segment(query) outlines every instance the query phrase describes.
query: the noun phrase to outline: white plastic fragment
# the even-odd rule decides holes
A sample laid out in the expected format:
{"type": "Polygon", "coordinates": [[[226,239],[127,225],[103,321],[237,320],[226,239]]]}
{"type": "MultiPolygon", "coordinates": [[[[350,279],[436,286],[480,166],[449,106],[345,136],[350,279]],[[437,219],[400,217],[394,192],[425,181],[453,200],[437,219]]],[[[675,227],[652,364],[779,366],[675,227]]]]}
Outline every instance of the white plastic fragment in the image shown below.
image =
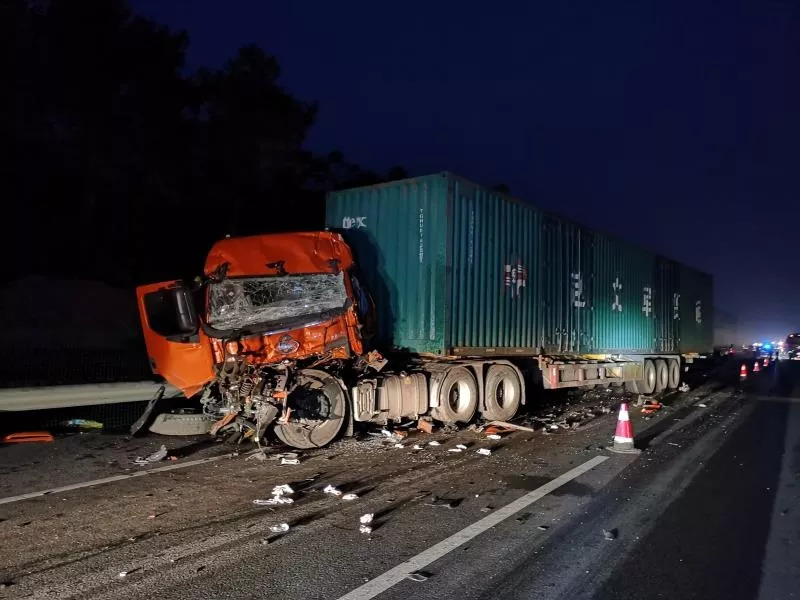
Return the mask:
{"type": "Polygon", "coordinates": [[[360,517],[360,526],[359,531],[364,534],[372,534],[372,529],[371,525],[374,515],[373,513],[366,513],[360,517]]]}
{"type": "Polygon", "coordinates": [[[690,387],[684,382],[678,387],[678,391],[686,393],[684,392],[686,392],[690,391],[690,387]]]}
{"type": "Polygon", "coordinates": [[[355,500],[358,499],[358,495],[354,493],[347,493],[349,494],[345,494],[342,496],[342,500],[347,501],[355,500]]]}
{"type": "Polygon", "coordinates": [[[428,443],[429,446],[437,446],[441,445],[440,442],[433,440],[428,443]]]}
{"type": "Polygon", "coordinates": [[[395,443],[394,446],[396,448],[403,448],[405,447],[404,444],[400,443],[395,443]]]}
{"type": "Polygon", "coordinates": [[[414,444],[412,449],[415,450],[422,450],[423,448],[422,446],[418,444],[414,444]]]}
{"type": "Polygon", "coordinates": [[[501,438],[502,437],[498,434],[490,434],[486,436],[487,439],[496,440],[500,440],[501,438]]]}
{"type": "Polygon", "coordinates": [[[134,462],[138,465],[147,465],[151,463],[158,462],[166,458],[168,452],[166,446],[162,445],[159,450],[146,457],[137,457],[134,462]]]}
{"type": "Polygon", "coordinates": [[[289,504],[293,503],[293,499],[280,496],[275,496],[268,499],[253,499],[253,504],[260,506],[268,506],[284,504],[289,504]]]}
{"type": "Polygon", "coordinates": [[[393,437],[394,433],[390,431],[384,428],[385,429],[381,429],[381,434],[382,434],[387,437],[393,437]]]}
{"type": "Polygon", "coordinates": [[[287,484],[280,484],[282,485],[277,485],[273,487],[272,495],[274,496],[278,495],[279,496],[284,494],[288,494],[290,495],[294,493],[294,490],[287,484]]]}
{"type": "Polygon", "coordinates": [[[372,530],[371,526],[365,525],[360,525],[359,531],[364,534],[371,534],[372,530]]]}
{"type": "Polygon", "coordinates": [[[300,462],[298,458],[282,458],[280,464],[283,465],[298,465],[300,462]]]}
{"type": "Polygon", "coordinates": [[[428,579],[428,575],[420,572],[415,572],[407,574],[406,578],[416,582],[423,582],[428,579]]]}
{"type": "Polygon", "coordinates": [[[458,449],[464,451],[462,450],[467,450],[467,446],[463,444],[457,444],[456,447],[458,449]]]}
{"type": "Polygon", "coordinates": [[[487,456],[491,455],[491,450],[487,448],[481,448],[476,451],[476,452],[481,455],[487,456]]]}
{"type": "Polygon", "coordinates": [[[560,427],[559,426],[555,424],[551,424],[550,423],[549,428],[553,430],[556,430],[560,427]]]}
{"type": "Polygon", "coordinates": [[[704,408],[705,408],[708,406],[704,403],[698,403],[696,406],[704,408]]]}
{"type": "Polygon", "coordinates": [[[338,496],[343,495],[341,491],[335,487],[331,485],[327,485],[323,490],[324,493],[329,494],[336,496],[338,496]]]}
{"type": "Polygon", "coordinates": [[[463,451],[459,448],[451,448],[447,450],[449,451],[447,452],[456,453],[460,453],[463,451]]]}
{"type": "Polygon", "coordinates": [[[281,524],[270,526],[269,530],[273,533],[285,533],[289,531],[290,527],[287,523],[281,523],[281,524]]]}

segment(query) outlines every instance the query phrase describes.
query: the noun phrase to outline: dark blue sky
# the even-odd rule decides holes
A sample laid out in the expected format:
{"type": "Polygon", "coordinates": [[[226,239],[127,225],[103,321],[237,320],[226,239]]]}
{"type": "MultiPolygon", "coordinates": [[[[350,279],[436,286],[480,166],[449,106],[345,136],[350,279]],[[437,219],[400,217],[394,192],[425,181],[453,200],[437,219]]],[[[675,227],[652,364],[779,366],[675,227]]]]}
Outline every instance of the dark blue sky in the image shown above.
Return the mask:
{"type": "Polygon", "coordinates": [[[789,329],[800,330],[800,42],[800,7],[791,1],[653,3],[576,1],[538,3],[374,2],[289,2],[185,0],[132,0],[136,11],[190,35],[189,67],[220,65],[243,44],[254,42],[279,59],[283,85],[301,99],[319,101],[319,116],[306,145],[317,152],[341,149],[349,160],[380,170],[399,163],[415,175],[447,169],[484,184],[507,183],[515,195],[713,273],[717,306],[738,316],[743,335],[783,337],[789,329]]]}

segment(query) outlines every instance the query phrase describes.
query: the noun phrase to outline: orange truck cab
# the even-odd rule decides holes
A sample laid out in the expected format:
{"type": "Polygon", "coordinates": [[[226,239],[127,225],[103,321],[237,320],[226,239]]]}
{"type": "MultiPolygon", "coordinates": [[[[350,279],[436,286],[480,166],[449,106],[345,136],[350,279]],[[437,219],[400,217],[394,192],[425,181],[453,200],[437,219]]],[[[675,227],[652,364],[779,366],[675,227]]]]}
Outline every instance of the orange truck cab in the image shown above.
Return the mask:
{"type": "Polygon", "coordinates": [[[214,432],[228,427],[259,441],[269,428],[285,443],[300,448],[322,446],[335,437],[345,424],[348,410],[346,392],[336,370],[346,363],[350,369],[366,368],[363,338],[372,319],[372,302],[355,277],[352,252],[337,232],[312,232],[268,235],[223,239],[213,246],[206,260],[203,277],[190,283],[176,280],[137,287],[138,306],[152,370],[190,397],[199,397],[205,411],[218,419],[214,432]]]}

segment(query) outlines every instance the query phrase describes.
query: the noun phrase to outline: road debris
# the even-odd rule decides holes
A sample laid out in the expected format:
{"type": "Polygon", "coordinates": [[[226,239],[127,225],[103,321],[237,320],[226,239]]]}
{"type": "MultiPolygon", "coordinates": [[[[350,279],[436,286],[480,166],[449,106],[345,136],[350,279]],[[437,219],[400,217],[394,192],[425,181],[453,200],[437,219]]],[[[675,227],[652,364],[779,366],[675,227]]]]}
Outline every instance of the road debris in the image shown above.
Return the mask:
{"type": "Polygon", "coordinates": [[[270,458],[281,461],[285,459],[288,460],[298,459],[300,454],[293,452],[285,452],[283,453],[277,453],[271,456],[270,458]]]}
{"type": "Polygon", "coordinates": [[[405,448],[405,445],[401,443],[395,443],[394,446],[396,448],[405,448]]]}
{"type": "Polygon", "coordinates": [[[699,403],[695,406],[703,408],[707,408],[707,405],[704,403],[699,403]]]}
{"type": "Polygon", "coordinates": [[[342,496],[342,500],[346,501],[350,501],[358,499],[358,495],[354,493],[347,493],[349,494],[345,494],[342,496]]]}
{"type": "Polygon", "coordinates": [[[617,537],[618,533],[616,529],[612,529],[608,530],[607,529],[603,529],[603,533],[604,539],[609,540],[615,540],[617,537]]]}
{"type": "Polygon", "coordinates": [[[253,504],[260,506],[268,506],[284,504],[290,504],[294,502],[294,499],[285,497],[285,495],[290,495],[294,493],[294,490],[287,484],[275,485],[272,491],[272,498],[266,499],[253,499],[253,504]]]}
{"type": "Polygon", "coordinates": [[[405,577],[415,582],[424,582],[429,578],[429,574],[422,572],[417,571],[417,572],[410,573],[405,577]]]}
{"type": "Polygon", "coordinates": [[[429,434],[433,433],[433,425],[432,421],[427,420],[423,418],[420,418],[417,423],[417,429],[422,432],[429,434]]]}
{"type": "Polygon", "coordinates": [[[432,446],[437,446],[441,445],[440,442],[434,440],[427,443],[429,444],[427,445],[432,446]]]}
{"type": "Polygon", "coordinates": [[[281,523],[277,525],[273,525],[269,527],[270,532],[275,533],[285,533],[289,531],[290,527],[288,523],[281,523]]]}
{"type": "Polygon", "coordinates": [[[64,421],[59,424],[63,427],[86,429],[101,429],[104,427],[103,423],[97,421],[84,419],[72,419],[64,421]]]}
{"type": "Polygon", "coordinates": [[[424,447],[418,444],[414,444],[412,448],[414,450],[422,450],[423,448],[424,447]]]}
{"type": "Polygon", "coordinates": [[[428,506],[438,507],[442,507],[450,509],[458,507],[461,503],[461,499],[448,499],[439,497],[434,495],[429,502],[423,503],[428,506]]]}
{"type": "Polygon", "coordinates": [[[467,450],[467,446],[463,444],[457,444],[456,447],[458,449],[464,451],[462,450],[467,450]]]}
{"type": "Polygon", "coordinates": [[[448,452],[455,453],[461,453],[462,451],[462,449],[458,448],[452,448],[448,449],[448,452]]]}
{"type": "Polygon", "coordinates": [[[679,391],[685,393],[685,392],[689,392],[691,388],[684,382],[677,388],[678,390],[679,391]]]}
{"type": "Polygon", "coordinates": [[[280,462],[281,465],[296,465],[300,464],[300,460],[297,458],[282,458],[280,462]]]}
{"type": "Polygon", "coordinates": [[[533,428],[520,425],[508,422],[502,421],[492,421],[488,423],[487,427],[497,427],[505,429],[531,432],[535,432],[533,428]]]}
{"type": "Polygon", "coordinates": [[[147,465],[151,463],[159,462],[165,459],[168,453],[166,446],[162,445],[159,450],[146,457],[137,457],[134,461],[135,464],[142,466],[147,465]]]}
{"type": "Polygon", "coordinates": [[[549,529],[549,526],[545,525],[539,525],[537,528],[540,530],[545,531],[549,529]]]}
{"type": "Polygon", "coordinates": [[[496,434],[490,434],[486,435],[486,438],[489,439],[494,440],[498,440],[502,439],[501,435],[494,433],[496,434]]]}
{"type": "Polygon", "coordinates": [[[328,485],[323,489],[323,493],[332,495],[337,496],[341,496],[342,492],[337,488],[332,485],[328,485]]]}
{"type": "Polygon", "coordinates": [[[5,444],[20,443],[54,442],[54,437],[48,431],[32,431],[30,432],[20,432],[8,434],[0,438],[0,442],[5,444]]]}
{"type": "Polygon", "coordinates": [[[657,401],[647,401],[641,409],[641,414],[652,414],[662,409],[664,405],[657,401]]]}
{"type": "Polygon", "coordinates": [[[364,534],[372,534],[372,529],[371,524],[373,520],[374,514],[372,513],[366,513],[360,517],[360,526],[359,531],[364,534]]]}
{"type": "Polygon", "coordinates": [[[487,456],[491,455],[492,451],[490,449],[486,448],[481,448],[476,451],[476,453],[477,453],[484,456],[487,456]]]}

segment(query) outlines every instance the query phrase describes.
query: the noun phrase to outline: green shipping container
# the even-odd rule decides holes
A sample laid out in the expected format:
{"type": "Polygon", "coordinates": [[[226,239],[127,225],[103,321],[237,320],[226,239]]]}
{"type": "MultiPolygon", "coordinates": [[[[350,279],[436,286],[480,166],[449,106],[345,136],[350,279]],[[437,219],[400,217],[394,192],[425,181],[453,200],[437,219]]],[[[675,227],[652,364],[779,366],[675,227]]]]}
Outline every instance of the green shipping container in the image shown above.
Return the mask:
{"type": "Polygon", "coordinates": [[[697,294],[704,309],[711,310],[711,278],[681,265],[673,277],[660,273],[660,257],[449,173],[439,174],[330,193],[327,201],[326,224],[329,229],[340,231],[354,252],[359,267],[358,276],[373,295],[377,307],[379,341],[386,347],[436,355],[639,354],[682,351],[681,337],[691,338],[692,351],[711,350],[711,330],[704,327],[680,328],[673,320],[673,295],[678,294],[681,324],[697,294]],[[685,285],[692,291],[672,290],[671,285],[685,285]]]}

